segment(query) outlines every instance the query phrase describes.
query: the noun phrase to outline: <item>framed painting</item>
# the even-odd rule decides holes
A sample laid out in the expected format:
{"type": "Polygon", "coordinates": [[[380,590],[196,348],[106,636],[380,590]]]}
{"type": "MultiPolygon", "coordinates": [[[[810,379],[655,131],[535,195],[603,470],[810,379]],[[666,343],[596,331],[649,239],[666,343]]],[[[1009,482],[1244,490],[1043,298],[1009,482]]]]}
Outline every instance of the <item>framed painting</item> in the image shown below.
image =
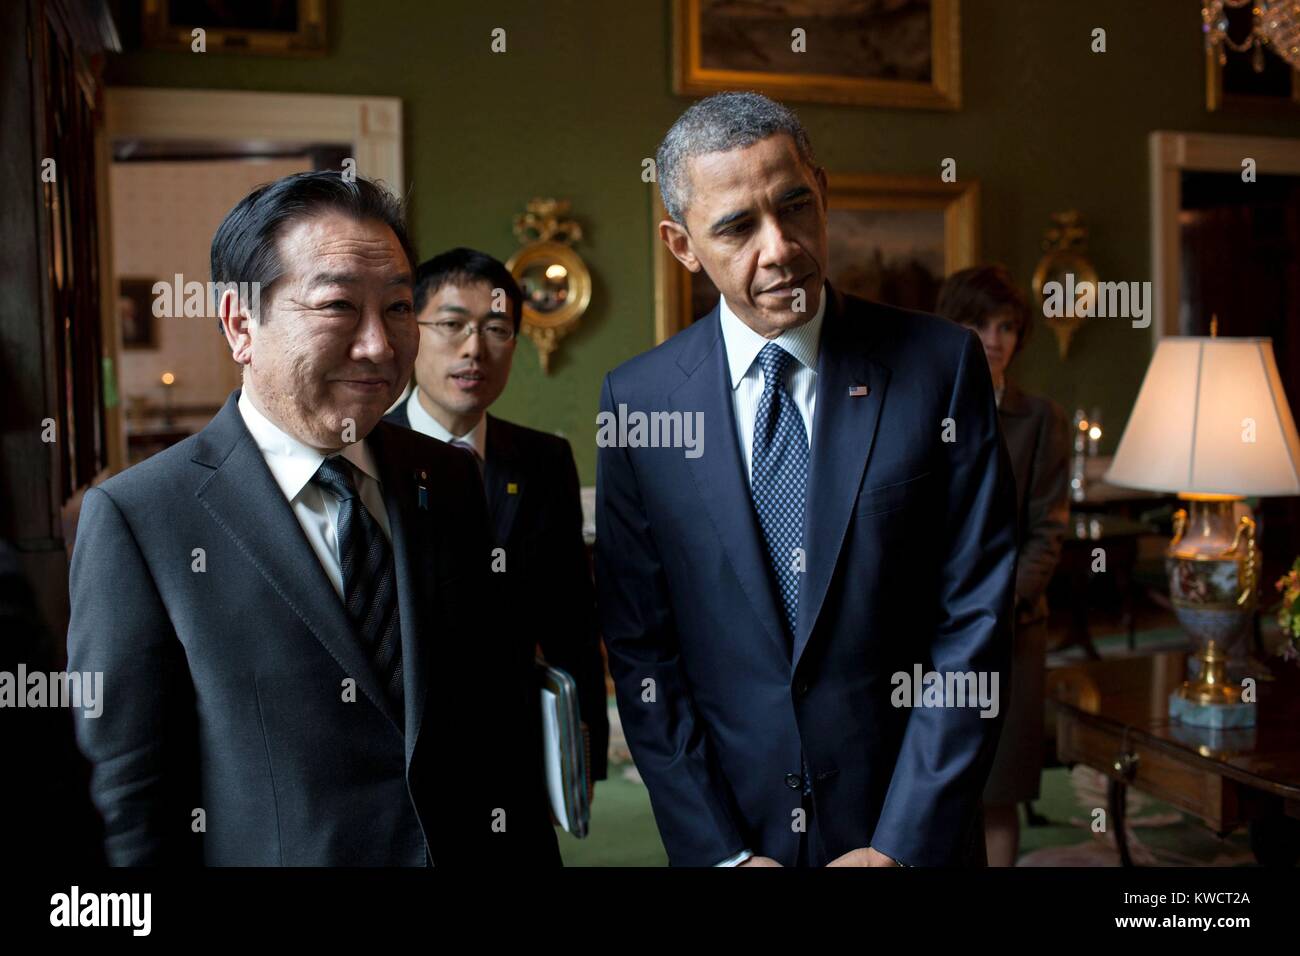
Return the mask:
{"type": "Polygon", "coordinates": [[[153,305],[155,279],[123,277],[119,279],[118,296],[116,305],[118,322],[121,333],[123,347],[131,349],[149,349],[158,346],[154,324],[153,305]]]}
{"type": "Polygon", "coordinates": [[[142,32],[144,47],[188,52],[193,49],[194,29],[202,29],[206,50],[210,52],[237,52],[289,56],[320,56],[326,54],[325,0],[264,0],[258,3],[232,3],[225,0],[144,0],[142,14],[142,32]]]}
{"type": "MultiPolygon", "coordinates": [[[[1236,51],[1224,45],[1206,49],[1206,111],[1259,112],[1300,107],[1300,72],[1270,50],[1257,46],[1248,51],[1236,51]]],[[[1252,3],[1237,7],[1225,6],[1222,12],[1227,21],[1227,33],[1232,42],[1240,44],[1250,38],[1256,15],[1252,3]]]]}
{"type": "MultiPolygon", "coordinates": [[[[930,176],[904,176],[865,174],[830,174],[828,204],[828,279],[836,289],[879,302],[922,311],[934,311],[938,290],[946,275],[978,263],[978,182],[943,183],[930,176]]],[[[656,187],[652,186],[653,249],[655,278],[655,342],[661,342],[712,311],[719,293],[705,274],[690,272],[673,257],[658,235],[658,223],[667,217],[656,187]]]]}
{"type": "Polygon", "coordinates": [[[1219,63],[1217,50],[1206,53],[1206,111],[1253,112],[1300,109],[1300,72],[1272,53],[1267,53],[1261,61],[1263,70],[1255,71],[1251,55],[1227,51],[1224,65],[1219,63]]]}
{"type": "Polygon", "coordinates": [[[727,90],[757,90],[779,100],[954,110],[960,108],[960,0],[674,0],[674,91],[681,95],[704,95],[727,90]]]}

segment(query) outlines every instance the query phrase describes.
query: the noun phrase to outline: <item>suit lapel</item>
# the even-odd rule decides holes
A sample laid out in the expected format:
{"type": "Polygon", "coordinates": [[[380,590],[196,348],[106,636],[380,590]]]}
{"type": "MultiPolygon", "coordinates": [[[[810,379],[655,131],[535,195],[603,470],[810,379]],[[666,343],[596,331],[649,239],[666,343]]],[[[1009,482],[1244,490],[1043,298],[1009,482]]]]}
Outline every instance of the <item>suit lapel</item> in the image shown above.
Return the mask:
{"type": "Polygon", "coordinates": [[[818,363],[817,394],[814,419],[809,480],[805,498],[804,543],[807,565],[800,582],[793,661],[796,666],[814,627],[835,570],[872,446],[889,379],[889,370],[867,359],[865,353],[870,320],[863,316],[846,316],[844,299],[832,290],[824,321],[818,363]],[[866,396],[851,395],[849,388],[868,387],[866,396]]]}
{"type": "Polygon", "coordinates": [[[524,466],[509,423],[504,422],[489,415],[487,425],[485,466],[484,471],[485,491],[494,526],[496,541],[500,546],[508,542],[523,495],[527,493],[527,483],[524,478],[524,466]]]}
{"type": "Polygon", "coordinates": [[[713,438],[699,457],[685,459],[687,468],[711,518],[716,533],[748,599],[770,639],[775,643],[784,659],[789,653],[770,575],[760,543],[760,534],[738,445],[729,371],[721,333],[718,307],[699,323],[703,334],[694,337],[699,344],[686,350],[677,362],[689,377],[669,395],[673,409],[686,415],[701,412],[713,438]]]}
{"type": "Polygon", "coordinates": [[[382,424],[373,430],[367,440],[379,469],[391,534],[397,587],[403,662],[404,717],[406,756],[409,763],[420,730],[428,684],[428,661],[421,635],[426,633],[421,597],[428,594],[428,588],[417,587],[417,582],[430,580],[417,563],[417,557],[437,545],[434,540],[421,540],[418,512],[419,485],[430,486],[427,474],[418,470],[413,463],[407,464],[382,424]]]}
{"type": "Polygon", "coordinates": [[[216,418],[202,431],[192,460],[215,470],[194,494],[216,523],[230,536],[243,554],[372,702],[399,727],[398,716],[383,692],[343,606],[295,516],[248,431],[237,408],[238,391],[234,392],[216,418]]]}
{"type": "Polygon", "coordinates": [[[407,399],[404,398],[395,408],[384,416],[384,420],[408,429],[411,428],[407,407],[407,399]]]}

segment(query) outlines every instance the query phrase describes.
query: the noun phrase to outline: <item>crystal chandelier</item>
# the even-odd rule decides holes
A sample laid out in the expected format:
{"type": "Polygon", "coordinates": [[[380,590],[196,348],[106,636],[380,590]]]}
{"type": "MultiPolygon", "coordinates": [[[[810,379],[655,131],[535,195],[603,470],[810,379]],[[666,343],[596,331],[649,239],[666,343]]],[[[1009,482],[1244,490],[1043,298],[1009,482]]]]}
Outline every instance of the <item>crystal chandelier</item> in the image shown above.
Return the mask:
{"type": "Polygon", "coordinates": [[[1217,50],[1220,66],[1226,62],[1225,48],[1241,54],[1251,50],[1253,67],[1257,73],[1264,70],[1264,47],[1268,46],[1295,69],[1300,69],[1300,0],[1208,0],[1202,8],[1203,28],[1206,38],[1207,51],[1217,50]],[[1251,4],[1253,17],[1251,32],[1243,41],[1235,41],[1228,33],[1229,24],[1227,9],[1239,9],[1251,4]]]}

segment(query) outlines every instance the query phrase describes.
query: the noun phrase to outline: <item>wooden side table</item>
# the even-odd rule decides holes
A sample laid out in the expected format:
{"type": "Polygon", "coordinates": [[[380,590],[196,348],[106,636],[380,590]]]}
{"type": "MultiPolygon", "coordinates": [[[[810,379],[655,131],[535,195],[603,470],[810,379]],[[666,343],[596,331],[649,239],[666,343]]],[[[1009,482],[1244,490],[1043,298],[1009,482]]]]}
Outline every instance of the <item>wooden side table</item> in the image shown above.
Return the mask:
{"type": "Polygon", "coordinates": [[[1060,559],[1054,575],[1056,585],[1049,593],[1053,605],[1069,608],[1069,624],[1066,641],[1057,650],[1080,645],[1091,660],[1099,660],[1100,656],[1092,640],[1089,623],[1093,552],[1098,547],[1105,549],[1107,574],[1114,583],[1131,650],[1135,640],[1134,609],[1136,592],[1133,573],[1136,566],[1139,538],[1158,533],[1151,526],[1125,518],[1106,514],[1072,513],[1068,521],[1060,559]]]}
{"type": "Polygon", "coordinates": [[[1258,722],[1254,728],[1220,731],[1184,725],[1167,717],[1167,698],[1184,681],[1187,652],[1179,651],[1146,656],[1088,662],[1068,668],[1070,680],[1059,683],[1071,689],[1068,698],[1051,701],[1057,709],[1057,754],[1063,765],[1085,764],[1108,777],[1109,814],[1123,866],[1133,866],[1126,841],[1125,808],[1127,787],[1133,786],[1196,817],[1221,836],[1243,826],[1251,827],[1252,847],[1259,862],[1292,866],[1300,859],[1300,672],[1281,664],[1278,680],[1258,683],[1258,722]]]}

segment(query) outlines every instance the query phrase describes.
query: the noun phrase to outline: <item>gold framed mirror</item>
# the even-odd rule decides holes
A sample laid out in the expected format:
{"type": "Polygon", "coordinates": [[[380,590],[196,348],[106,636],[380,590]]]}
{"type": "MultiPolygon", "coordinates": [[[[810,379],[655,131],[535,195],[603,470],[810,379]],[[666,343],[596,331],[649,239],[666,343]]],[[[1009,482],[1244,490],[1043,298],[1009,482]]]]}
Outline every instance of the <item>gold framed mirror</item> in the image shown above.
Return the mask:
{"type": "Polygon", "coordinates": [[[1079,299],[1087,295],[1087,290],[1096,288],[1100,277],[1086,251],[1087,230],[1077,209],[1051,215],[1054,225],[1046,231],[1043,243],[1044,255],[1040,258],[1031,280],[1037,313],[1056,334],[1060,359],[1066,359],[1073,334],[1086,322],[1084,310],[1077,307],[1079,299]],[[1066,307],[1063,314],[1051,315],[1045,307],[1046,288],[1054,283],[1066,292],[1066,307]]]}
{"type": "Polygon", "coordinates": [[[568,210],[569,202],[546,199],[534,199],[528,205],[526,213],[516,217],[514,233],[525,244],[505,263],[523,293],[522,331],[532,340],[538,351],[542,372],[549,373],[550,358],[560,339],[574,329],[589,306],[592,292],[592,278],[587,266],[569,244],[581,238],[581,227],[574,221],[560,219],[568,210]]]}

